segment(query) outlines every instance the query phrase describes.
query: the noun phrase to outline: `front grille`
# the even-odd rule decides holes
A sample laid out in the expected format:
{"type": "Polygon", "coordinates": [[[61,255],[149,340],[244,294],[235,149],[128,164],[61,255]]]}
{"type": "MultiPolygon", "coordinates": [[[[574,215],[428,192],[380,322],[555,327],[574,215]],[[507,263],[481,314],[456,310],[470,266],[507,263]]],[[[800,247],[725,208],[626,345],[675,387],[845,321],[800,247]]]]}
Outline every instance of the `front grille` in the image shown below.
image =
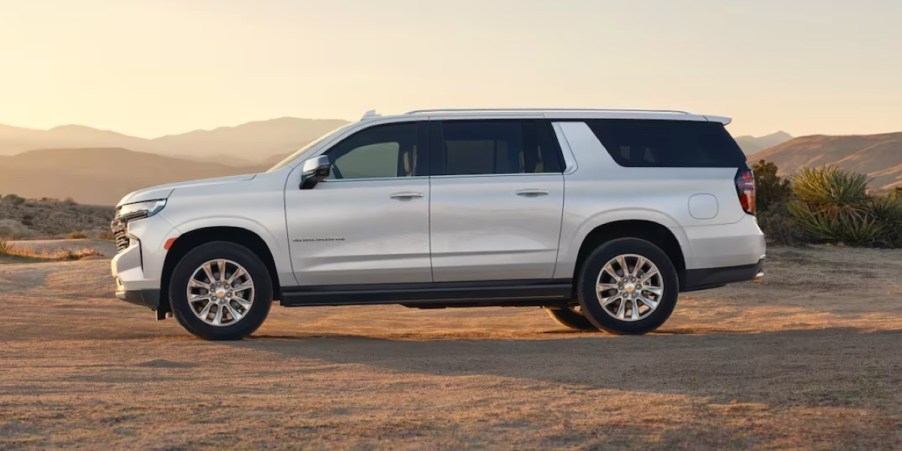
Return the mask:
{"type": "Polygon", "coordinates": [[[120,251],[128,247],[130,242],[130,239],[127,234],[127,229],[126,224],[120,221],[114,221],[111,225],[112,233],[113,231],[116,246],[118,251],[120,251]]]}

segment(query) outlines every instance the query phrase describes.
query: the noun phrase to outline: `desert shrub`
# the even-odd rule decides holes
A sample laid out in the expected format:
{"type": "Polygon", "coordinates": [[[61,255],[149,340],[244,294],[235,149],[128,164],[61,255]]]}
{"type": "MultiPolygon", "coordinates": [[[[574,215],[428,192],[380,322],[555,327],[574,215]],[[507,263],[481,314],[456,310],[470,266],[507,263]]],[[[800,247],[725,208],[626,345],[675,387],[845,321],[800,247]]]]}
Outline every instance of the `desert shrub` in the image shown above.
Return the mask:
{"type": "Polygon", "coordinates": [[[751,166],[755,177],[756,188],[757,220],[769,243],[775,244],[792,245],[802,244],[804,238],[792,220],[786,204],[792,195],[790,180],[777,175],[778,167],[772,162],[761,160],[751,166]]]}
{"type": "Polygon", "coordinates": [[[99,230],[96,234],[97,239],[103,240],[107,240],[111,241],[115,239],[115,237],[112,231],[108,229],[99,230]]]}
{"type": "Polygon", "coordinates": [[[75,251],[71,250],[62,250],[50,255],[50,259],[67,261],[78,260],[88,257],[97,256],[104,256],[101,252],[92,248],[88,248],[75,251]]]}
{"type": "Polygon", "coordinates": [[[763,160],[761,160],[751,166],[755,177],[756,193],[756,202],[758,210],[765,212],[772,209],[779,210],[784,210],[784,204],[790,197],[792,193],[791,185],[789,180],[777,175],[778,168],[775,163],[763,160]]]}
{"type": "Polygon", "coordinates": [[[902,206],[899,201],[889,196],[867,196],[867,176],[834,167],[829,166],[818,168],[803,168],[792,182],[793,200],[786,205],[793,221],[805,237],[817,242],[840,243],[862,246],[900,246],[899,227],[902,222],[902,206]]]}
{"type": "Polygon", "coordinates": [[[16,206],[21,205],[25,202],[26,199],[15,194],[8,194],[2,198],[4,201],[9,202],[16,206]]]}
{"type": "Polygon", "coordinates": [[[73,232],[69,232],[66,236],[67,239],[84,239],[88,238],[88,236],[85,232],[79,231],[75,231],[73,232]]]}
{"type": "Polygon", "coordinates": [[[868,214],[880,222],[885,224],[887,230],[884,239],[887,245],[895,247],[902,247],[902,197],[898,197],[894,194],[889,195],[875,196],[868,199],[865,207],[868,214]]]}
{"type": "Polygon", "coordinates": [[[772,244],[787,245],[793,246],[800,245],[805,243],[805,237],[794,222],[792,217],[788,211],[786,202],[765,210],[759,211],[756,216],[759,226],[764,233],[767,241],[772,244]]]}
{"type": "Polygon", "coordinates": [[[0,240],[0,256],[7,256],[11,254],[12,250],[12,246],[6,241],[4,241],[0,240]]]}

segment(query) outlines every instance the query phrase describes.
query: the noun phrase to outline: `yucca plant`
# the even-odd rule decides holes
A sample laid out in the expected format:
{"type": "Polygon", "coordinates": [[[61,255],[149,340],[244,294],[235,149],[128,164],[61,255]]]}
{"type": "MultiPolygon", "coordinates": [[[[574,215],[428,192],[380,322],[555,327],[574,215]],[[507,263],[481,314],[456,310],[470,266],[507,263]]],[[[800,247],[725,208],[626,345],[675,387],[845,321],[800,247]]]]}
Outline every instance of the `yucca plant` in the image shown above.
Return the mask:
{"type": "Polygon", "coordinates": [[[886,239],[891,246],[898,247],[902,247],[902,197],[897,197],[892,195],[870,197],[865,207],[870,215],[887,226],[886,239]]]}
{"type": "Polygon", "coordinates": [[[862,205],[868,198],[866,192],[869,181],[865,175],[846,171],[834,166],[826,166],[818,168],[802,168],[793,181],[792,191],[795,199],[804,203],[829,216],[836,217],[843,215],[861,216],[863,212],[862,205]]]}
{"type": "Polygon", "coordinates": [[[828,166],[819,168],[805,168],[800,171],[793,182],[793,193],[795,200],[788,205],[788,209],[798,227],[813,240],[823,242],[842,242],[850,245],[881,246],[898,246],[902,237],[898,227],[902,224],[902,205],[890,197],[871,197],[866,194],[867,185],[869,181],[865,175],[850,172],[834,167],[828,166]]]}

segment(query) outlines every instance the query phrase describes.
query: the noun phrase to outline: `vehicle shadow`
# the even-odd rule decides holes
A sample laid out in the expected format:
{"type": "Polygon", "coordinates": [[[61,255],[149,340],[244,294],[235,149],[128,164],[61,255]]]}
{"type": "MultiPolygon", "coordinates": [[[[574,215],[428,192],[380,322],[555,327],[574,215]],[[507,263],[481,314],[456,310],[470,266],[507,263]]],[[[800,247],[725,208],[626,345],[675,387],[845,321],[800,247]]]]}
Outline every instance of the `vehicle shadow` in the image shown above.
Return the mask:
{"type": "Polygon", "coordinates": [[[763,333],[688,335],[658,334],[622,337],[577,335],[573,338],[501,339],[390,339],[348,335],[329,335],[302,337],[263,336],[222,345],[278,354],[286,358],[314,359],[332,363],[372,366],[397,372],[446,376],[491,376],[538,381],[586,390],[622,390],[707,396],[714,402],[742,401],[786,404],[872,407],[899,404],[902,360],[902,330],[867,332],[849,328],[830,328],[815,330],[793,330],[763,333]]]}

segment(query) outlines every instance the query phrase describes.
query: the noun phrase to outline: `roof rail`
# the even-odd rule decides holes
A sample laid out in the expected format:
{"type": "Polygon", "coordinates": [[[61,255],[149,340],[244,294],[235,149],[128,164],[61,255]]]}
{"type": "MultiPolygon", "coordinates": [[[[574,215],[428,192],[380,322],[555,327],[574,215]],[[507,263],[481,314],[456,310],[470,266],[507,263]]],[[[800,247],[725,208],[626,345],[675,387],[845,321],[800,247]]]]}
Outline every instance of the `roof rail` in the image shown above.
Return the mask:
{"type": "Polygon", "coordinates": [[[637,109],[596,108],[456,108],[448,109],[424,109],[408,111],[405,115],[413,115],[427,113],[436,113],[459,112],[463,113],[470,112],[612,112],[659,113],[689,115],[689,112],[676,110],[659,110],[637,109]]]}

